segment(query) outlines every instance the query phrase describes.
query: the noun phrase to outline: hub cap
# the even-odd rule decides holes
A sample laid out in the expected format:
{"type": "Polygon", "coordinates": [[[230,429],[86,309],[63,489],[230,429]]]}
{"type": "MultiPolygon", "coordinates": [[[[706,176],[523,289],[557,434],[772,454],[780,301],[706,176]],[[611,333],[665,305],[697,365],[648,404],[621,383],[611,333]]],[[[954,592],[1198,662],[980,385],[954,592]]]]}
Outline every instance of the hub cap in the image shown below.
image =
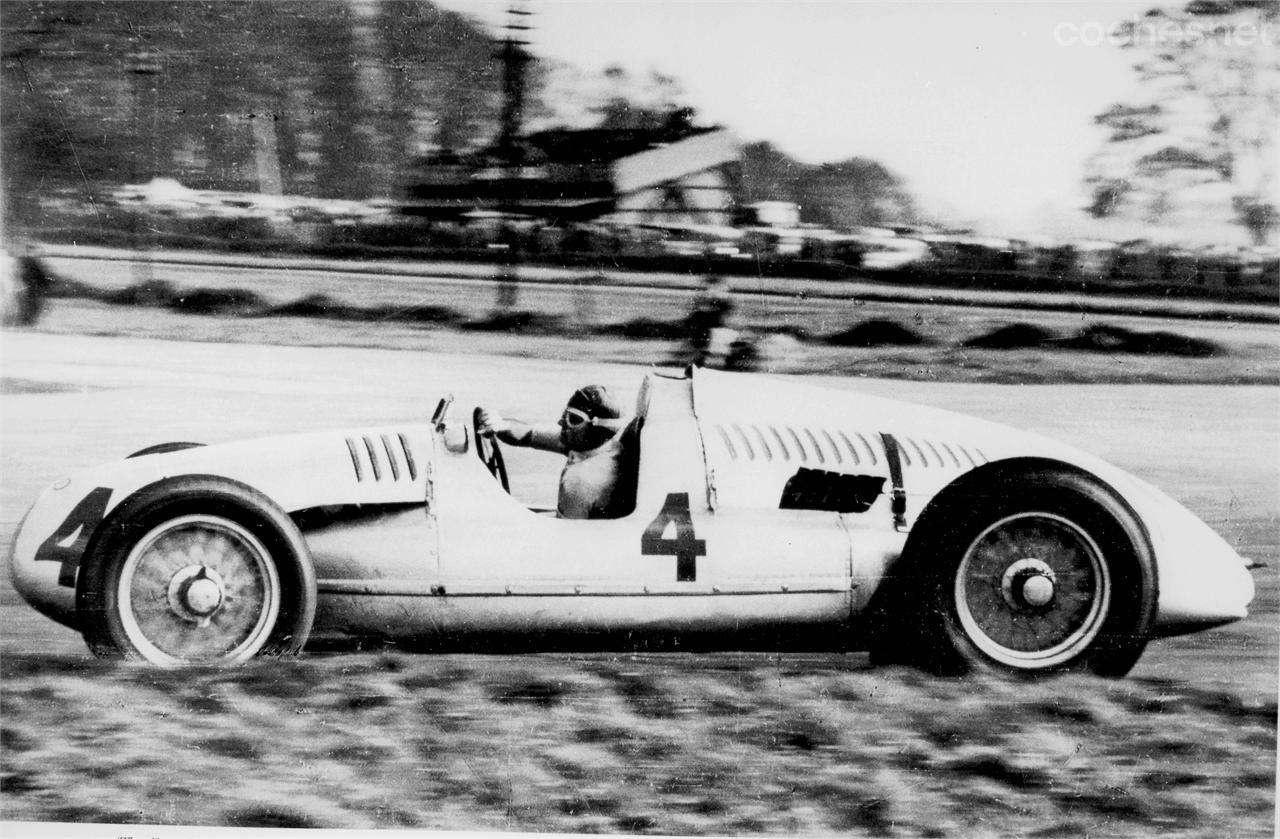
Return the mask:
{"type": "Polygon", "coordinates": [[[205,565],[192,565],[184,568],[174,575],[170,582],[168,596],[170,606],[175,615],[197,623],[208,619],[222,606],[225,596],[225,585],[217,571],[205,565]]]}
{"type": "Polygon", "coordinates": [[[253,534],[237,523],[218,516],[192,515],[168,520],[145,535],[131,550],[122,568],[117,593],[120,621],[131,644],[144,658],[159,663],[242,661],[257,653],[269,637],[279,610],[281,595],[279,578],[266,548],[253,534]]]}
{"type": "Polygon", "coordinates": [[[1056,575],[1048,564],[1038,559],[1027,558],[1013,563],[1006,571],[1002,580],[1002,593],[1006,602],[1011,608],[1034,610],[1048,606],[1054,598],[1056,589],[1056,575]]]}
{"type": "Polygon", "coordinates": [[[1111,583],[1103,553],[1085,530],[1059,515],[1043,512],[1027,512],[1008,517],[988,527],[971,543],[960,564],[955,583],[955,601],[959,622],[978,649],[998,662],[1015,668],[1033,670],[1062,665],[1084,651],[1097,637],[1108,611],[1111,583]]]}

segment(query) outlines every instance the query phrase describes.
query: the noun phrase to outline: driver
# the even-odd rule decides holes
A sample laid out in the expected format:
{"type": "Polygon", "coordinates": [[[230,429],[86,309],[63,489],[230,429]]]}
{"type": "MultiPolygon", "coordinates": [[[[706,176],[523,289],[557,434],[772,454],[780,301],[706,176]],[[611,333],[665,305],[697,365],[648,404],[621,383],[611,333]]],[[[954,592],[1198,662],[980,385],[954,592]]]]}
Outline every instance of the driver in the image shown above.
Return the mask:
{"type": "Polygon", "coordinates": [[[516,420],[506,420],[493,410],[481,408],[477,417],[477,429],[481,434],[492,433],[504,443],[560,453],[567,456],[559,484],[558,516],[571,519],[617,518],[628,514],[625,493],[617,492],[623,446],[619,432],[626,424],[618,401],[603,385],[589,385],[573,392],[556,426],[535,426],[516,420]]]}

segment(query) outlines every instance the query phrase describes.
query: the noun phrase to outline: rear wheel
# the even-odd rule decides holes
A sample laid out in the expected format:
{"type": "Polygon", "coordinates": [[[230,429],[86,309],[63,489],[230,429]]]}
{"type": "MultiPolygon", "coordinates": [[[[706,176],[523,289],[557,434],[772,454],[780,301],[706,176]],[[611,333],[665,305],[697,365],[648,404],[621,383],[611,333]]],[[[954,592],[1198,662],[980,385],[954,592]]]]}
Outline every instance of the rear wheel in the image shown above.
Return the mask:
{"type": "Polygon", "coordinates": [[[315,611],[315,580],[304,542],[289,517],[261,494],[235,482],[209,477],[186,477],[162,481],[145,488],[124,502],[103,526],[90,550],[77,587],[77,605],[86,641],[95,654],[141,659],[160,664],[242,662],[256,655],[297,653],[305,643],[315,611]]]}
{"type": "Polygon", "coordinates": [[[940,673],[961,673],[976,669],[1028,675],[1083,668],[1107,676],[1124,676],[1142,654],[1155,603],[1154,577],[1147,540],[1134,515],[1110,491],[1086,476],[1067,469],[1042,468],[1031,472],[1005,467],[942,492],[917,522],[903,558],[891,606],[881,613],[889,622],[876,638],[876,658],[918,664],[940,673]]]}

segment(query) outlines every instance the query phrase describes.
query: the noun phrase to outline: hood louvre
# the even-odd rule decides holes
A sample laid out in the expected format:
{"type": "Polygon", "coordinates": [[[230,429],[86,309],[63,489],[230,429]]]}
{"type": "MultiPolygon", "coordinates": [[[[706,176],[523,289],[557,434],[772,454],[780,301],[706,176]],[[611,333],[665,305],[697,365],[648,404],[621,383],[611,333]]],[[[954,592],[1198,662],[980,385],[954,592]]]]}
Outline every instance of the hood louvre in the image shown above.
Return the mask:
{"type": "Polygon", "coordinates": [[[363,482],[363,469],[358,450],[355,443],[350,437],[345,440],[352,462],[357,482],[363,482]]]}
{"type": "Polygon", "coordinates": [[[376,448],[373,442],[368,436],[363,437],[364,446],[368,453],[373,472],[374,481],[382,481],[382,471],[376,448]]]}
{"type": "Polygon", "coordinates": [[[345,443],[350,456],[356,481],[364,482],[368,476],[374,481],[380,482],[387,478],[392,482],[398,482],[404,479],[415,481],[418,475],[418,468],[406,434],[394,434],[366,435],[345,438],[345,443]]]}
{"type": "Polygon", "coordinates": [[[381,441],[388,458],[393,481],[398,481],[400,477],[400,469],[390,438],[385,434],[381,436],[381,441]]]}
{"type": "Polygon", "coordinates": [[[407,438],[405,434],[402,433],[397,435],[405,458],[410,480],[416,480],[417,476],[417,469],[415,460],[407,438]]]}

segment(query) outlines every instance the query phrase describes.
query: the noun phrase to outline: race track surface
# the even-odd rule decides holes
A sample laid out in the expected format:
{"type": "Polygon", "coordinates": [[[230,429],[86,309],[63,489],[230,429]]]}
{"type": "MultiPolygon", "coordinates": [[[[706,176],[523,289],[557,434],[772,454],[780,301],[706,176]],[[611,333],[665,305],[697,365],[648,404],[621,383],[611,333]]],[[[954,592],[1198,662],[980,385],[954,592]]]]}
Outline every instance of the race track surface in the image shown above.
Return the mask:
{"type": "MultiPolygon", "coordinates": [[[[165,441],[190,440],[213,443],[255,436],[426,418],[441,395],[452,392],[460,404],[488,404],[515,418],[553,418],[573,389],[591,380],[633,394],[645,371],[637,367],[364,349],[192,343],[14,332],[3,335],[3,413],[0,500],[0,548],[6,552],[19,518],[42,488],[69,471],[165,441]]],[[[1277,507],[1280,503],[1280,389],[1260,387],[1152,386],[1014,386],[918,383],[830,378],[815,383],[919,402],[971,414],[1047,434],[1096,453],[1164,489],[1219,531],[1245,555],[1269,564],[1257,574],[1259,593],[1250,620],[1214,631],[1151,645],[1134,675],[1217,683],[1257,697],[1275,696],[1277,669],[1277,568],[1280,564],[1277,507]]],[[[84,652],[79,637],[23,607],[6,575],[0,585],[1,652],[84,652]]],[[[545,505],[554,497],[559,459],[541,452],[508,451],[514,493],[528,503],[545,505]]]]}

